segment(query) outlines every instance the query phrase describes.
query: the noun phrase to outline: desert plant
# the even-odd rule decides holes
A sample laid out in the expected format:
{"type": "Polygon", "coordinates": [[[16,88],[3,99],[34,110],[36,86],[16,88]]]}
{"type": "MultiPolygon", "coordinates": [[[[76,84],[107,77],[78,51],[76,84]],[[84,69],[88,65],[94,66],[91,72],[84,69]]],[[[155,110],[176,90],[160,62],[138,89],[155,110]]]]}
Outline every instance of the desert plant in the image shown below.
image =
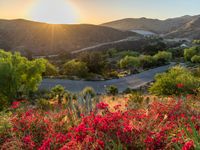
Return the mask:
{"type": "Polygon", "coordinates": [[[81,91],[83,92],[81,92],[84,97],[88,96],[88,94],[91,98],[95,97],[96,93],[94,89],[91,87],[86,87],[81,91]]]}
{"type": "Polygon", "coordinates": [[[65,94],[65,88],[64,87],[60,85],[57,85],[51,89],[51,94],[53,98],[57,98],[58,100],[58,104],[61,104],[65,94]]]}

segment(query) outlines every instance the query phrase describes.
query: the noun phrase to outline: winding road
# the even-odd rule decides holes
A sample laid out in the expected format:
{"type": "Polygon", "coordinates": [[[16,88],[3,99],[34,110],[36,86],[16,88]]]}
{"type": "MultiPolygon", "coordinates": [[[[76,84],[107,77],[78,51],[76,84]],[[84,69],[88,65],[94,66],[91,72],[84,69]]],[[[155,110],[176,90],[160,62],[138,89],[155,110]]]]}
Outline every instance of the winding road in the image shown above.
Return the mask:
{"type": "Polygon", "coordinates": [[[88,86],[93,87],[97,93],[105,93],[105,87],[109,86],[110,85],[114,85],[118,87],[119,92],[121,92],[128,88],[135,89],[139,88],[139,87],[143,86],[148,83],[154,81],[154,76],[158,73],[164,72],[164,71],[168,70],[168,68],[174,65],[174,63],[170,63],[172,64],[168,65],[152,69],[145,71],[144,72],[128,76],[123,78],[117,79],[108,80],[104,81],[88,81],[76,80],[58,79],[45,79],[42,81],[40,86],[39,89],[50,89],[56,85],[58,85],[58,84],[63,86],[67,89],[66,90],[73,92],[79,92],[83,89],[88,86]]]}

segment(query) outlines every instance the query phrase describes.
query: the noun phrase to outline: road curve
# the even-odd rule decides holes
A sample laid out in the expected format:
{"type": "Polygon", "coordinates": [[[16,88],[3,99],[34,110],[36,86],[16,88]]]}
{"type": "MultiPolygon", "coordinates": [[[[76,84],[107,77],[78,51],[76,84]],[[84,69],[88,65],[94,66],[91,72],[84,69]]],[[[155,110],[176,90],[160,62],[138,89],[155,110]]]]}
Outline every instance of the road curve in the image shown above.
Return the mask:
{"type": "Polygon", "coordinates": [[[43,79],[43,80],[40,85],[39,89],[45,89],[49,90],[50,89],[56,85],[58,85],[58,84],[63,86],[68,90],[72,92],[79,92],[84,88],[87,86],[93,87],[97,93],[105,93],[105,87],[110,85],[114,85],[118,87],[119,91],[120,92],[124,91],[127,88],[135,89],[140,87],[154,80],[154,76],[158,73],[164,72],[164,71],[168,70],[169,67],[173,66],[173,64],[169,64],[171,65],[168,65],[152,69],[145,71],[144,72],[128,76],[123,78],[117,79],[108,80],[104,81],[88,81],[76,80],[58,79],[43,79]]]}

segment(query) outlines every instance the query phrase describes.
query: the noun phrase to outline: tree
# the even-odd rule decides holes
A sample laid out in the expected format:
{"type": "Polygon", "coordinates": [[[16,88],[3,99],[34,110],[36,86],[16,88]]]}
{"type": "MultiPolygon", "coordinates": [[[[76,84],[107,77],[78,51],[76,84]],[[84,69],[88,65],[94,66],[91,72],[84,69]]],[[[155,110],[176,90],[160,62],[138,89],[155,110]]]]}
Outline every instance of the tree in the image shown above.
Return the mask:
{"type": "Polygon", "coordinates": [[[168,96],[166,95],[178,95],[189,94],[193,94],[195,90],[197,90],[200,86],[200,79],[194,76],[190,71],[185,68],[178,66],[176,66],[172,68],[166,73],[164,73],[156,75],[155,79],[156,81],[149,89],[152,94],[168,96]]]}
{"type": "Polygon", "coordinates": [[[82,77],[86,77],[88,73],[88,68],[86,64],[86,63],[79,61],[78,61],[74,59],[72,60],[71,60],[64,64],[64,73],[65,75],[74,76],[82,77]]]}
{"type": "Polygon", "coordinates": [[[194,55],[191,59],[192,62],[195,63],[200,63],[200,55],[194,55]]]}
{"type": "Polygon", "coordinates": [[[44,76],[54,76],[58,75],[58,69],[52,64],[47,60],[46,61],[46,65],[45,63],[46,67],[46,71],[44,72],[44,76]]]}
{"type": "Polygon", "coordinates": [[[159,51],[158,53],[154,55],[154,59],[156,60],[158,64],[164,64],[170,62],[172,58],[172,53],[171,52],[163,51],[159,51]]]}
{"type": "Polygon", "coordinates": [[[192,47],[190,48],[184,49],[184,57],[186,61],[191,61],[191,59],[194,55],[198,55],[199,52],[200,54],[200,47],[192,47]]]}
{"type": "Polygon", "coordinates": [[[102,72],[104,68],[106,63],[105,60],[105,59],[102,53],[100,52],[84,52],[83,54],[82,52],[78,59],[83,62],[86,63],[87,66],[89,70],[89,72],[96,73],[100,73],[102,72]]]}
{"type": "Polygon", "coordinates": [[[121,59],[119,63],[120,67],[121,68],[125,68],[129,69],[132,68],[136,68],[140,66],[140,62],[138,57],[128,56],[126,56],[122,59],[121,59]]]}
{"type": "Polygon", "coordinates": [[[42,79],[42,73],[45,72],[45,65],[46,61],[43,59],[38,59],[30,61],[24,57],[23,57],[18,53],[14,53],[14,54],[0,50],[0,95],[7,98],[6,99],[11,103],[14,99],[20,98],[22,96],[29,96],[30,93],[36,91],[42,79]]]}

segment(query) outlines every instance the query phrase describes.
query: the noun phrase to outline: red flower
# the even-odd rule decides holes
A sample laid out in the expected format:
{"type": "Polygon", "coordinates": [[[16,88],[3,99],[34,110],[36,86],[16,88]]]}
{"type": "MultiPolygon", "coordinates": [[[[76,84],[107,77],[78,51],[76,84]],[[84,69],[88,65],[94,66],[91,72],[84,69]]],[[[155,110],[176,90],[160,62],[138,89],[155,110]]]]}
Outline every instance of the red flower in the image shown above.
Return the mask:
{"type": "Polygon", "coordinates": [[[32,141],[32,136],[28,135],[29,136],[26,136],[22,139],[25,144],[31,149],[32,149],[36,146],[35,145],[34,141],[32,141]]]}
{"type": "Polygon", "coordinates": [[[182,148],[182,150],[189,150],[193,148],[194,144],[195,143],[191,140],[187,142],[186,142],[182,148]]]}
{"type": "Polygon", "coordinates": [[[178,87],[176,88],[183,88],[184,86],[184,84],[180,83],[179,82],[176,86],[178,87]]]}
{"type": "Polygon", "coordinates": [[[15,109],[19,107],[20,106],[20,102],[15,101],[15,102],[12,103],[11,108],[15,109]]]}
{"type": "Polygon", "coordinates": [[[106,109],[108,106],[108,104],[101,102],[98,104],[97,103],[97,108],[100,109],[106,109]]]}
{"type": "Polygon", "coordinates": [[[97,139],[97,143],[98,143],[100,147],[104,148],[104,142],[100,140],[97,139]]]}

